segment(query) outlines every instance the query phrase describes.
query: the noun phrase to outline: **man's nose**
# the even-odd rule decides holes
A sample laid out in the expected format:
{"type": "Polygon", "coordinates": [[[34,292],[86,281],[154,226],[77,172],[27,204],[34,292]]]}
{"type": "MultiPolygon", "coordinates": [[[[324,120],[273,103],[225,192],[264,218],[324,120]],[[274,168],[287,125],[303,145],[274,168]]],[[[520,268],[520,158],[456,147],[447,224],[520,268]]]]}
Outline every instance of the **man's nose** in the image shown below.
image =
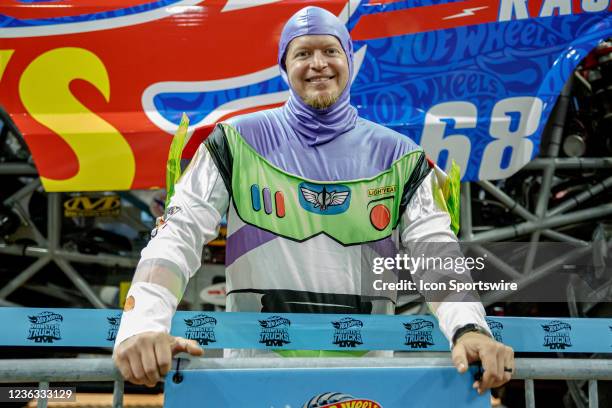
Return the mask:
{"type": "Polygon", "coordinates": [[[325,56],[322,51],[316,50],[313,54],[311,64],[313,69],[320,70],[328,66],[327,61],[327,60],[325,56]]]}

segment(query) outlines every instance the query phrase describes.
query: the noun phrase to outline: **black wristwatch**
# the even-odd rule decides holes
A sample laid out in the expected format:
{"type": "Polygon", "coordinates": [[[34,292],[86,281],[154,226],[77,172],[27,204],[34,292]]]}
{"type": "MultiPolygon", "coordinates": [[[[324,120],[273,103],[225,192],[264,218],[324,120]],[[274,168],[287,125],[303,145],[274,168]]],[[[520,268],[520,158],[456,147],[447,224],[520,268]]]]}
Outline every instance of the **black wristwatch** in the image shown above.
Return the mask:
{"type": "Polygon", "coordinates": [[[475,324],[470,323],[463,326],[456,330],[452,338],[452,342],[453,346],[454,346],[459,338],[463,335],[470,332],[475,332],[483,334],[489,337],[491,337],[491,336],[487,330],[480,326],[475,324]]]}

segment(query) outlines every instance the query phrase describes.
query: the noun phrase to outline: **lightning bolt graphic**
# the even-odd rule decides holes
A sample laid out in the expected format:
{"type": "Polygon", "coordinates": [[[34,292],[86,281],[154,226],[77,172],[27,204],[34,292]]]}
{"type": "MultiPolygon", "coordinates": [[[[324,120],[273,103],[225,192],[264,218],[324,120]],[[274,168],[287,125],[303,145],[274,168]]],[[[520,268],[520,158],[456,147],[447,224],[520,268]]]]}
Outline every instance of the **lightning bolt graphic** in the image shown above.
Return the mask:
{"type": "Polygon", "coordinates": [[[475,15],[474,11],[477,11],[488,8],[488,6],[484,6],[480,7],[470,8],[464,9],[461,13],[449,16],[443,18],[443,20],[447,20],[452,19],[475,15]]]}

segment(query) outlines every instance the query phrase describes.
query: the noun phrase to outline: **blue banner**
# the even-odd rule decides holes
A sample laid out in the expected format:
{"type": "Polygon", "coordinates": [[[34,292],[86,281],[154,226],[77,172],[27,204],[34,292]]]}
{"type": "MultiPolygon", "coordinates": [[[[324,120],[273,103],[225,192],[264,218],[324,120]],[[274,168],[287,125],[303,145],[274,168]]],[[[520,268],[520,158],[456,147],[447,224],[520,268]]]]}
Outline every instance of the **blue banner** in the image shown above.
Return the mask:
{"type": "MultiPolygon", "coordinates": [[[[449,343],[439,330],[437,320],[431,316],[421,315],[392,316],[378,315],[285,314],[235,313],[223,312],[177,312],[173,320],[171,334],[196,340],[204,348],[270,349],[279,350],[390,350],[413,351],[449,351],[449,343]]],[[[0,318],[3,328],[0,338],[0,346],[55,346],[78,347],[113,347],[122,314],[120,310],[9,308],[0,308],[0,318]]],[[[612,318],[547,318],[491,317],[486,319],[495,338],[512,347],[518,352],[567,352],[612,353],[612,318]]]]}
{"type": "Polygon", "coordinates": [[[172,380],[175,372],[170,372],[165,383],[165,408],[181,408],[191,406],[197,401],[198,406],[209,407],[240,408],[248,407],[287,408],[401,408],[409,407],[430,408],[450,407],[457,408],[478,408],[490,407],[489,392],[481,396],[471,388],[474,375],[457,375],[455,368],[387,368],[285,369],[263,370],[246,369],[234,370],[189,370],[181,372],[183,378],[178,383],[172,380]]]}

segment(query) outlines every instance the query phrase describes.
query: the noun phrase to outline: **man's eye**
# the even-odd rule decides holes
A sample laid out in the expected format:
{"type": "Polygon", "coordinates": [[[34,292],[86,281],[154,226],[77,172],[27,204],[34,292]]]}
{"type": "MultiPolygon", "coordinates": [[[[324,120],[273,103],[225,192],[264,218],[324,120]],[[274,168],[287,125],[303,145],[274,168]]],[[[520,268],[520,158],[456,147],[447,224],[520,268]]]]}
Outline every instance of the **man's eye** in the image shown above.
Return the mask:
{"type": "Polygon", "coordinates": [[[302,58],[307,56],[309,54],[305,51],[300,51],[295,54],[295,58],[302,58]]]}
{"type": "Polygon", "coordinates": [[[329,55],[335,55],[339,53],[339,50],[338,50],[334,48],[330,49],[328,49],[327,52],[329,55]]]}

